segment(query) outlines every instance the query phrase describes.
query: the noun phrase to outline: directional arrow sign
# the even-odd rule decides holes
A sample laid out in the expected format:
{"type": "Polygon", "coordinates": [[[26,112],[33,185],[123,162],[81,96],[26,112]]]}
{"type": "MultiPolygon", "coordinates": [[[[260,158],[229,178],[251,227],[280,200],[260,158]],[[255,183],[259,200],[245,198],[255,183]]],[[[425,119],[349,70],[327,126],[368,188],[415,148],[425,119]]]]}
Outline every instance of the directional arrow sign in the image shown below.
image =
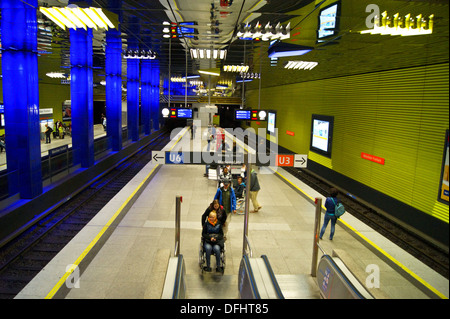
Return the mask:
{"type": "Polygon", "coordinates": [[[152,162],[155,164],[165,164],[165,152],[163,151],[152,151],[152,162]]]}
{"type": "Polygon", "coordinates": [[[294,167],[301,168],[306,168],[307,166],[307,155],[299,154],[295,154],[294,157],[294,167]]]}

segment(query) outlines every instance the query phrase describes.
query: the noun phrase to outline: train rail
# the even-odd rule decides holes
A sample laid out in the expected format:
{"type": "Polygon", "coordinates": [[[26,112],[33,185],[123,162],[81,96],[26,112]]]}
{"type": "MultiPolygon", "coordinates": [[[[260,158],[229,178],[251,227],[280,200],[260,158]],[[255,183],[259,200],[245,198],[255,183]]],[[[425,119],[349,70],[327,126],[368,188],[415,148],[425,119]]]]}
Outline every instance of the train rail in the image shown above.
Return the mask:
{"type": "Polygon", "coordinates": [[[169,132],[161,134],[140,150],[99,179],[90,185],[36,224],[8,243],[0,249],[0,299],[10,299],[17,295],[74,236],[116,195],[151,159],[151,150],[161,150],[169,141],[169,132]]]}
{"type": "MultiPolygon", "coordinates": [[[[425,238],[401,225],[384,213],[366,205],[356,198],[351,197],[342,193],[339,197],[346,208],[346,211],[370,227],[390,240],[444,277],[449,279],[449,252],[431,242],[425,238]]],[[[287,171],[300,180],[324,196],[329,196],[329,189],[335,186],[306,169],[300,168],[282,167],[287,171]]],[[[244,143],[248,145],[249,139],[249,135],[244,136],[244,143]]],[[[258,145],[251,137],[250,138],[251,145],[258,145]]],[[[265,151],[270,152],[269,147],[265,151]]]]}
{"type": "MultiPolygon", "coordinates": [[[[449,256],[447,252],[428,241],[412,231],[407,229],[395,221],[390,219],[382,213],[373,208],[369,207],[357,199],[351,197],[341,193],[339,197],[346,208],[346,211],[385,237],[446,278],[449,279],[449,256]]],[[[333,186],[326,181],[314,175],[306,169],[288,168],[284,168],[291,174],[320,193],[325,196],[329,196],[329,190],[333,186]]]]}

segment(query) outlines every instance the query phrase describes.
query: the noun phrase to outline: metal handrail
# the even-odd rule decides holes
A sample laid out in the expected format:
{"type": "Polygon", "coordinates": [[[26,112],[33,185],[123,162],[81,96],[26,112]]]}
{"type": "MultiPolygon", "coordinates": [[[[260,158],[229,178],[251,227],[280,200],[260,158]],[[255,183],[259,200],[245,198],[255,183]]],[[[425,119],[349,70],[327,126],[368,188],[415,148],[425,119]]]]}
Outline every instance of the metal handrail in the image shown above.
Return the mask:
{"type": "MultiPolygon", "coordinates": [[[[252,257],[253,253],[252,252],[251,246],[247,235],[244,235],[244,238],[245,244],[249,251],[249,257],[252,257]]],[[[246,248],[244,251],[247,252],[246,248]]]]}
{"type": "Polygon", "coordinates": [[[270,277],[276,293],[279,300],[280,299],[285,299],[274,273],[267,256],[266,255],[262,255],[261,257],[263,260],[265,264],[270,277]]]}

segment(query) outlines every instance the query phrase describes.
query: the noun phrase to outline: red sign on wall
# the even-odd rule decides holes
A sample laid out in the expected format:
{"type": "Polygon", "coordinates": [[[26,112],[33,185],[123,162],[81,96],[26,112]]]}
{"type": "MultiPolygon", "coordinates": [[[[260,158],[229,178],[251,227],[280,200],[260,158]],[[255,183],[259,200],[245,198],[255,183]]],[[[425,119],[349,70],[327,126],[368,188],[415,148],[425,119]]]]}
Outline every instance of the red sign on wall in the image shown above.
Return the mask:
{"type": "Polygon", "coordinates": [[[377,163],[383,165],[385,164],[385,160],[386,159],[379,157],[369,154],[362,152],[361,154],[361,158],[377,163]]]}
{"type": "Polygon", "coordinates": [[[280,154],[276,156],[276,165],[279,166],[294,166],[294,155],[280,155],[280,154]]]}

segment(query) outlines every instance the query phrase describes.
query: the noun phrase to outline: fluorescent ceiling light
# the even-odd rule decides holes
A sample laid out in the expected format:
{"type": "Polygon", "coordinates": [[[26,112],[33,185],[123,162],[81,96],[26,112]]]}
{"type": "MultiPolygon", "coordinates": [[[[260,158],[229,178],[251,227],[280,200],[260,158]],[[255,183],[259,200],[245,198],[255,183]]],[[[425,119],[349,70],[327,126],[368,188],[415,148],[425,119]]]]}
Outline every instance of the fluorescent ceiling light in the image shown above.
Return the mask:
{"type": "Polygon", "coordinates": [[[371,29],[360,31],[361,34],[375,34],[396,36],[397,35],[404,36],[425,35],[433,33],[434,18],[434,14],[431,14],[428,18],[428,20],[420,14],[415,19],[411,17],[411,13],[407,15],[402,19],[397,12],[392,18],[387,17],[387,11],[383,12],[381,18],[375,15],[374,23],[374,27],[371,29]],[[388,22],[389,18],[391,20],[392,27],[388,22]]]}
{"type": "Polygon", "coordinates": [[[191,57],[194,59],[212,59],[210,58],[217,59],[217,58],[224,59],[226,56],[226,51],[228,50],[208,49],[190,49],[191,57]]]}
{"type": "Polygon", "coordinates": [[[199,73],[206,75],[220,76],[220,69],[218,68],[211,68],[213,69],[198,70],[199,73]]]}
{"type": "Polygon", "coordinates": [[[105,29],[112,28],[117,28],[106,15],[102,8],[88,7],[90,8],[81,8],[75,5],[70,5],[66,7],[52,7],[48,8],[44,7],[40,7],[39,10],[47,17],[63,29],[70,28],[72,29],[81,28],[85,29],[90,28],[96,29],[101,28],[105,29]]]}
{"type": "Polygon", "coordinates": [[[286,64],[285,68],[290,69],[306,70],[310,70],[317,66],[318,64],[318,62],[299,61],[290,61],[286,64]]]}
{"type": "Polygon", "coordinates": [[[65,79],[66,77],[66,75],[64,73],[60,72],[50,72],[45,74],[48,75],[46,76],[53,78],[60,78],[65,79]]]}
{"type": "Polygon", "coordinates": [[[229,72],[237,72],[239,73],[244,72],[244,73],[248,72],[249,68],[249,66],[243,65],[226,65],[223,67],[224,71],[229,72]]]}

